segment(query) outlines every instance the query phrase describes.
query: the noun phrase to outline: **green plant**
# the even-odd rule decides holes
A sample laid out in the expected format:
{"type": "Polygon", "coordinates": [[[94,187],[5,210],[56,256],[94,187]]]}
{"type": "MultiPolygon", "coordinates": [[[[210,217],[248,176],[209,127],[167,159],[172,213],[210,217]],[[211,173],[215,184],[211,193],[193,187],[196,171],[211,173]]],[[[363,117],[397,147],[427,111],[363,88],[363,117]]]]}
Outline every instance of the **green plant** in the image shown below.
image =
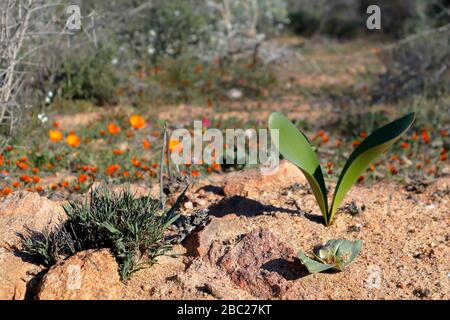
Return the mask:
{"type": "Polygon", "coordinates": [[[60,88],[62,97],[66,99],[73,99],[90,100],[99,105],[116,104],[117,102],[116,90],[118,85],[118,74],[112,62],[114,55],[114,51],[105,47],[98,48],[100,49],[92,48],[86,49],[86,52],[77,52],[69,55],[63,63],[58,73],[55,77],[56,86],[60,88]]]}
{"type": "Polygon", "coordinates": [[[342,240],[329,240],[325,245],[313,253],[316,260],[314,260],[305,255],[304,251],[299,251],[298,255],[302,262],[307,268],[310,273],[317,273],[331,269],[342,271],[354,260],[359,253],[362,247],[362,241],[358,240],[354,241],[342,240]]]}
{"type": "Polygon", "coordinates": [[[314,195],[322,212],[326,225],[330,225],[339,206],[346,194],[362,173],[376,157],[391,147],[412,125],[415,120],[415,113],[411,113],[386,125],[372,133],[356,148],[347,161],[340,175],[330,208],[328,204],[327,192],[321,167],[316,155],[307,137],[301,132],[285,117],[281,113],[275,112],[270,116],[269,123],[270,130],[278,130],[279,134],[279,141],[274,141],[280,152],[286,159],[298,166],[305,176],[312,189],[314,195]]]}
{"type": "Polygon", "coordinates": [[[115,256],[119,266],[122,279],[126,279],[134,272],[146,265],[154,263],[155,258],[166,253],[171,247],[164,237],[164,231],[179,217],[175,213],[185,195],[186,188],[181,194],[174,205],[168,210],[160,215],[161,200],[156,200],[149,197],[138,197],[128,190],[118,193],[111,193],[105,188],[99,188],[92,191],[84,203],[72,202],[64,207],[67,214],[67,220],[60,222],[58,226],[51,230],[47,228],[42,233],[30,231],[28,235],[21,235],[24,247],[24,252],[38,258],[45,266],[50,266],[60,260],[83,250],[92,249],[109,248],[115,256]]]}

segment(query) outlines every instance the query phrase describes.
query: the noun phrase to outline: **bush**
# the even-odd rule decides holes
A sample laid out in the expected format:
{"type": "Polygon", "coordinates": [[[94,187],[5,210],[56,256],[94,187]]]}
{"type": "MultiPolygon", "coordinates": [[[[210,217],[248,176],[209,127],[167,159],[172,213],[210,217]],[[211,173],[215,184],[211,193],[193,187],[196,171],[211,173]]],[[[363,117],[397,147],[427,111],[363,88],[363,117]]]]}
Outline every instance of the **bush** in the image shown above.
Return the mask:
{"type": "Polygon", "coordinates": [[[302,0],[300,1],[291,1],[291,13],[289,16],[291,28],[296,32],[308,36],[310,36],[316,33],[321,33],[332,37],[345,38],[351,37],[356,35],[363,25],[362,18],[359,14],[359,0],[342,0],[330,1],[322,0],[314,1],[302,0]]]}
{"type": "Polygon", "coordinates": [[[118,80],[113,62],[114,55],[112,50],[105,48],[94,49],[94,47],[80,52],[75,52],[67,57],[61,66],[55,77],[55,84],[63,98],[89,100],[99,105],[112,104],[117,104],[116,89],[117,91],[118,80]]]}
{"type": "Polygon", "coordinates": [[[128,190],[118,194],[110,193],[104,188],[100,188],[93,191],[84,203],[71,202],[65,208],[68,218],[52,230],[46,230],[42,233],[30,231],[29,235],[21,235],[24,246],[24,252],[39,259],[45,266],[51,266],[59,260],[84,250],[93,249],[109,248],[115,256],[120,268],[120,276],[125,279],[144,265],[153,263],[157,257],[166,253],[171,247],[164,237],[164,230],[177,218],[174,214],[184,196],[184,191],[179,197],[176,204],[166,212],[159,216],[161,201],[146,197],[138,198],[128,190]]]}
{"type": "Polygon", "coordinates": [[[380,57],[385,67],[385,72],[379,76],[379,81],[372,94],[374,100],[395,101],[408,96],[419,94],[425,94],[428,96],[435,96],[448,93],[450,86],[450,39],[448,36],[449,28],[444,27],[437,31],[433,30],[416,38],[395,45],[389,50],[382,52],[380,57]]]}

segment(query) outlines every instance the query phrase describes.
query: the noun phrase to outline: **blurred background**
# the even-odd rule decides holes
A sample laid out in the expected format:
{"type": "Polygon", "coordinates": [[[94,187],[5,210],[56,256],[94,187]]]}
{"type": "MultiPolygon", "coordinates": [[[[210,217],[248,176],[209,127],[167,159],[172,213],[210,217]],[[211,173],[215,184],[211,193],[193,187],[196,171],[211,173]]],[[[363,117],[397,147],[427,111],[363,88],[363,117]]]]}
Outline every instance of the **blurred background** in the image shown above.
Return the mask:
{"type": "MultiPolygon", "coordinates": [[[[187,125],[195,118],[204,118],[217,127],[236,126],[264,127],[271,111],[283,111],[310,133],[328,130],[328,134],[341,135],[339,140],[352,142],[363,132],[369,132],[393,116],[409,111],[419,112],[417,134],[425,131],[439,140],[434,147],[432,162],[439,161],[440,152],[448,150],[449,108],[450,68],[450,0],[205,0],[37,1],[2,0],[0,6],[1,11],[0,30],[0,119],[3,150],[14,145],[26,150],[39,145],[40,154],[50,146],[40,144],[53,122],[64,116],[78,113],[99,116],[102,122],[126,123],[129,115],[137,113],[155,122],[154,130],[165,120],[175,127],[187,125]],[[367,6],[376,4],[381,8],[381,30],[367,30],[367,6]],[[70,5],[78,7],[80,12],[68,11],[70,5]]],[[[85,120],[83,128],[98,131],[98,127],[85,120]]],[[[76,161],[72,159],[63,168],[73,170],[76,161]]],[[[96,162],[91,158],[81,159],[78,154],[78,162],[96,162]]]]}

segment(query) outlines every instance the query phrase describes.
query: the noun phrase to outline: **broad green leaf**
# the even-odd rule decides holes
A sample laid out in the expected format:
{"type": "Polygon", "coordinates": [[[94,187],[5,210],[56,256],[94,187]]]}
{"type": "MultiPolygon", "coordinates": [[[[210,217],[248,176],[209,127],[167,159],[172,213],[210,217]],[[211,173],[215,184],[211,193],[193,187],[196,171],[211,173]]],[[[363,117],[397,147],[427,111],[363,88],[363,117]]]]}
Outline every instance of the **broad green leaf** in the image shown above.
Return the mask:
{"type": "Polygon", "coordinates": [[[415,119],[415,113],[411,113],[403,117],[392,122],[377,130],[369,136],[356,148],[347,161],[340,176],[336,187],[330,212],[327,221],[329,225],[332,221],[335,213],[340,204],[349,190],[356,182],[358,178],[375,158],[390,148],[412,125],[415,119]]]}
{"type": "Polygon", "coordinates": [[[304,252],[300,251],[298,253],[298,257],[306,267],[310,273],[317,273],[334,268],[334,266],[332,265],[322,263],[314,260],[306,256],[304,252]]]}
{"type": "Polygon", "coordinates": [[[342,240],[342,241],[337,251],[337,255],[344,263],[343,267],[345,267],[351,263],[356,257],[359,253],[362,247],[362,241],[360,240],[350,241],[346,240],[342,240]]]}
{"type": "Polygon", "coordinates": [[[342,271],[354,260],[359,253],[362,247],[362,241],[358,240],[352,241],[339,239],[328,241],[324,246],[317,251],[313,256],[319,261],[316,261],[308,257],[301,251],[297,254],[310,273],[316,273],[331,269],[342,271]]]}
{"type": "Polygon", "coordinates": [[[305,176],[312,189],[314,195],[318,203],[325,220],[326,225],[327,223],[327,214],[328,210],[327,195],[327,191],[324,180],[322,171],[316,155],[305,135],[302,133],[285,117],[280,113],[276,112],[271,114],[269,121],[269,130],[279,130],[279,141],[273,141],[280,152],[286,159],[298,166],[305,176]]]}

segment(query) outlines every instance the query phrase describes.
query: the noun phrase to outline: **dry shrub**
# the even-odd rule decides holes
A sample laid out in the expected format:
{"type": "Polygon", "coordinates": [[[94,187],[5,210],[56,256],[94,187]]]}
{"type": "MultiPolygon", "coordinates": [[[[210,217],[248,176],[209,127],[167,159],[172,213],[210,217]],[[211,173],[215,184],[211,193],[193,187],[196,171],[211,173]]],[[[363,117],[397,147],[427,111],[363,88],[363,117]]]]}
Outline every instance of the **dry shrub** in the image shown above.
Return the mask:
{"type": "Polygon", "coordinates": [[[450,88],[450,36],[449,38],[450,25],[446,25],[438,29],[423,33],[404,40],[393,46],[388,50],[382,52],[380,57],[385,67],[385,72],[380,75],[378,84],[373,93],[373,98],[377,101],[393,101],[416,94],[423,94],[432,96],[436,96],[448,93],[450,88]]]}

